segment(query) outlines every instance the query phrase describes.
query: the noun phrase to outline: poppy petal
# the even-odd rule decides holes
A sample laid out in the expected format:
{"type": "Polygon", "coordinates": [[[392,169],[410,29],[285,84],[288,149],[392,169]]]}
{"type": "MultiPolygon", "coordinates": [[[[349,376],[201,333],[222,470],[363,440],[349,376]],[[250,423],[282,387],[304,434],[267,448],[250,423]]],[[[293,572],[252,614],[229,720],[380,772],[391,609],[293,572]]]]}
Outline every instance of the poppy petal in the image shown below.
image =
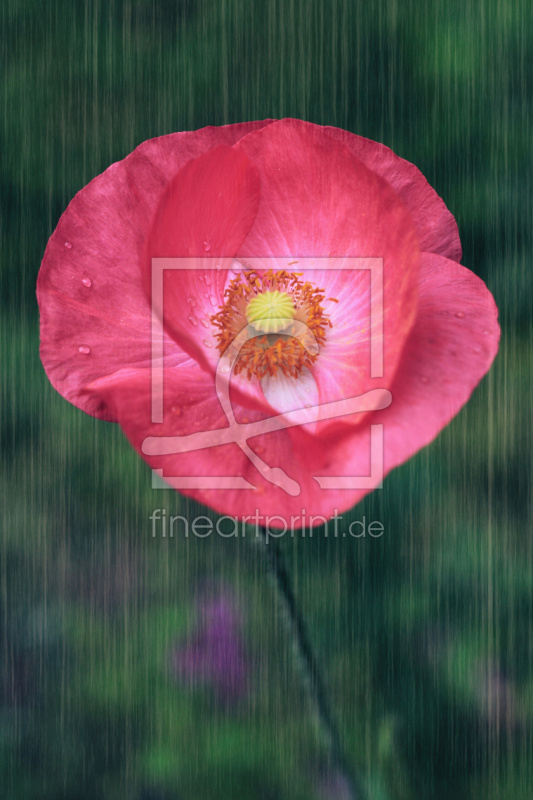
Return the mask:
{"type": "MultiPolygon", "coordinates": [[[[113,408],[120,424],[131,443],[154,470],[161,470],[165,481],[181,491],[221,511],[228,508],[228,498],[234,498],[230,503],[232,513],[242,503],[244,495],[263,495],[274,486],[263,477],[257,466],[268,471],[270,462],[282,477],[286,473],[278,465],[283,463],[291,447],[287,432],[281,430],[278,435],[259,435],[251,438],[248,446],[240,432],[231,434],[229,422],[216,395],[214,377],[203,370],[191,359],[182,369],[166,371],[164,379],[163,423],[152,423],[153,389],[149,370],[121,370],[98,381],[89,390],[99,392],[113,408]],[[250,491],[223,489],[225,479],[241,481],[250,491]],[[186,437],[195,437],[195,445],[187,445],[186,437]],[[235,443],[236,438],[244,442],[242,447],[235,443]],[[251,453],[252,461],[245,453],[243,447],[251,453]]],[[[264,414],[235,405],[234,410],[238,431],[265,418],[264,414]]]]}
{"type": "MultiPolygon", "coordinates": [[[[319,356],[313,371],[319,387],[321,402],[327,402],[375,388],[375,378],[370,369],[370,282],[367,269],[361,268],[371,259],[381,266],[381,315],[386,320],[382,342],[385,386],[391,386],[404,343],[415,318],[419,255],[416,233],[410,215],[394,191],[379,177],[370,171],[341,143],[331,138],[321,127],[294,120],[285,120],[243,137],[234,148],[247,153],[260,172],[261,196],[256,220],[239,253],[244,262],[251,257],[294,257],[295,271],[305,268],[303,279],[324,290],[326,298],[334,298],[339,302],[329,310],[333,327],[327,333],[327,344],[319,356]],[[346,272],[347,258],[357,259],[346,272]],[[321,258],[328,261],[327,268],[321,265],[321,258]]],[[[377,273],[372,273],[373,288],[377,289],[377,273]]]]}
{"type": "Polygon", "coordinates": [[[163,193],[146,240],[143,258],[143,277],[147,293],[152,289],[152,258],[167,258],[184,259],[183,268],[163,270],[164,288],[160,296],[165,308],[155,308],[162,318],[165,329],[171,332],[181,346],[207,368],[215,369],[217,360],[214,349],[205,344],[205,329],[211,329],[210,317],[224,302],[224,291],[233,256],[241,245],[254,222],[259,202],[259,177],[256,169],[245,154],[225,145],[220,145],[199,157],[188,162],[173,179],[163,193]]]}
{"type": "Polygon", "coordinates": [[[418,235],[420,251],[436,253],[459,262],[462,256],[462,251],[457,224],[454,217],[447,208],[444,202],[430,185],[424,176],[416,166],[397,155],[385,145],[334,127],[325,127],[328,134],[345,145],[370,169],[386,181],[398,195],[411,214],[418,235]]]}
{"type": "MultiPolygon", "coordinates": [[[[318,407],[320,402],[317,384],[313,374],[305,367],[298,377],[287,376],[280,372],[274,376],[265,376],[261,381],[261,387],[268,403],[278,414],[310,407],[316,409],[315,420],[318,416],[318,407]]],[[[305,427],[312,432],[314,420],[305,427]]]]}
{"type": "MultiPolygon", "coordinates": [[[[114,372],[125,364],[141,366],[149,364],[151,357],[151,309],[140,278],[141,256],[152,218],[170,179],[188,162],[220,144],[232,145],[244,135],[270,123],[266,121],[211,128],[160,137],[143,143],[125,159],[112,165],[77,194],[67,208],[49,241],[38,277],[37,292],[41,318],[41,359],[52,385],[68,400],[88,413],[106,420],[115,419],[102,399],[85,391],[86,386],[102,376],[114,372]]],[[[174,348],[169,336],[165,338],[166,350],[174,348]]]]}
{"type": "MultiPolygon", "coordinates": [[[[367,475],[371,424],[383,424],[383,475],[401,464],[434,439],[467,402],[474,389],[489,369],[497,352],[500,333],[497,308],[493,298],[483,281],[473,273],[455,262],[433,254],[422,254],[417,320],[406,345],[392,390],[392,401],[389,407],[366,418],[363,425],[355,430],[352,438],[339,438],[331,460],[338,470],[329,469],[329,475],[367,475]]],[[[346,503],[346,508],[359,501],[370,489],[346,491],[350,496],[346,503]]],[[[324,493],[329,494],[338,502],[338,491],[329,490],[324,493]]]]}

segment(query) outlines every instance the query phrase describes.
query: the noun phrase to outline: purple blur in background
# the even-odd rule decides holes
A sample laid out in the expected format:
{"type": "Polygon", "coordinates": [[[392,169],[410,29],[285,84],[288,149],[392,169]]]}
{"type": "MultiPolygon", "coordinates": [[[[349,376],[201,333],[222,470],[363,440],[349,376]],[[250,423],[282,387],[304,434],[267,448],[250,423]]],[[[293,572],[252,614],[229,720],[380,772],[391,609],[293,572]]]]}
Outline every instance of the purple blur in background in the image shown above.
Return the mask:
{"type": "Polygon", "coordinates": [[[171,653],[171,666],[173,673],[178,681],[191,687],[204,686],[211,690],[216,702],[225,706],[231,706],[247,695],[249,690],[248,670],[248,659],[242,631],[243,625],[243,616],[236,599],[232,592],[227,589],[205,595],[197,604],[198,623],[196,627],[184,642],[176,646],[171,653]]]}

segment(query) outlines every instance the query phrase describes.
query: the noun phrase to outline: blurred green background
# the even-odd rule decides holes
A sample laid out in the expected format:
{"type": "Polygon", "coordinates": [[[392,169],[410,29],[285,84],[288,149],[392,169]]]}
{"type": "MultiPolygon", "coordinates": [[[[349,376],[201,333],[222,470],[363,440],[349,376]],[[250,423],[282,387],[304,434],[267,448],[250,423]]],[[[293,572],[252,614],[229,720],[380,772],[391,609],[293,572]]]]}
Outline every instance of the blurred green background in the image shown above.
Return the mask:
{"type": "Polygon", "coordinates": [[[365,783],[370,800],[469,799],[520,800],[533,796],[533,540],[531,528],[531,326],[533,33],[528,0],[363,2],[303,0],[109,0],[105,2],[4,0],[1,12],[1,90],[2,428],[0,578],[0,773],[6,800],[213,800],[237,797],[304,800],[343,797],[327,774],[326,760],[268,579],[252,543],[242,539],[152,539],[149,515],[157,507],[186,514],[206,513],[169,490],[153,492],[148,467],[135,455],[116,426],[94,420],[70,406],[50,387],[39,362],[35,281],[47,240],[72,196],[95,176],[147,138],[175,131],[269,117],[292,116],[341,127],[384,143],[419,167],[458,219],[466,264],[487,282],[501,311],[502,341],[496,364],[463,411],[433,444],[387,478],[385,486],[354,509],[350,519],[380,519],[386,529],[382,539],[286,538],[282,544],[335,709],[349,761],[365,783]],[[245,644],[247,678],[238,697],[223,702],[215,684],[178,676],[171,653],[202,634],[202,591],[240,606],[235,628],[245,644]]]}

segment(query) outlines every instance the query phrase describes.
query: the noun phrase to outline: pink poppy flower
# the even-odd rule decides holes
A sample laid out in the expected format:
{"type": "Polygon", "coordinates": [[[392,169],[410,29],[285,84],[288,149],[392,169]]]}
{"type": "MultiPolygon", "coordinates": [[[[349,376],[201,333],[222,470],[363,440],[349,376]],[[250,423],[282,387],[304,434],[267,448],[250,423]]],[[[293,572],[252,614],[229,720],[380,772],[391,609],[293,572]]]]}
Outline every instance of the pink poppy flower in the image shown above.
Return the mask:
{"type": "Polygon", "coordinates": [[[41,318],[41,358],[52,384],[65,398],[91,415],[119,423],[133,446],[170,485],[225,514],[253,520],[254,514],[276,516],[270,527],[315,523],[351,507],[387,473],[430,442],[462,407],[495,358],[499,336],[496,305],[482,280],[460,264],[461,248],[455,219],[418,170],[382,145],[343,131],[294,120],[247,123],[175,134],[148,141],[81,190],[68,206],[49,242],[37,282],[41,318]],[[194,269],[162,269],[161,302],[155,301],[154,263],[153,259],[189,258],[194,269]],[[162,322],[156,386],[152,345],[152,305],[162,322]],[[376,297],[382,314],[373,313],[376,297]]]}

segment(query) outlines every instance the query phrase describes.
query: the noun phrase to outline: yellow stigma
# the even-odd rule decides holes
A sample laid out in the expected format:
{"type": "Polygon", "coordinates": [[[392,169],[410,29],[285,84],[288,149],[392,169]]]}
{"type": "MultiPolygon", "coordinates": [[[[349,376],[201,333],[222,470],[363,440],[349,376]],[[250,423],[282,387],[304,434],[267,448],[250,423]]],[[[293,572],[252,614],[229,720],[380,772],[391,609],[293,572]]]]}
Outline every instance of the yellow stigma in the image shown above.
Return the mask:
{"type": "Polygon", "coordinates": [[[257,331],[268,334],[277,333],[287,327],[290,321],[294,320],[295,312],[295,307],[290,297],[285,292],[275,291],[267,291],[261,294],[256,295],[248,304],[245,311],[247,320],[257,331]]]}

